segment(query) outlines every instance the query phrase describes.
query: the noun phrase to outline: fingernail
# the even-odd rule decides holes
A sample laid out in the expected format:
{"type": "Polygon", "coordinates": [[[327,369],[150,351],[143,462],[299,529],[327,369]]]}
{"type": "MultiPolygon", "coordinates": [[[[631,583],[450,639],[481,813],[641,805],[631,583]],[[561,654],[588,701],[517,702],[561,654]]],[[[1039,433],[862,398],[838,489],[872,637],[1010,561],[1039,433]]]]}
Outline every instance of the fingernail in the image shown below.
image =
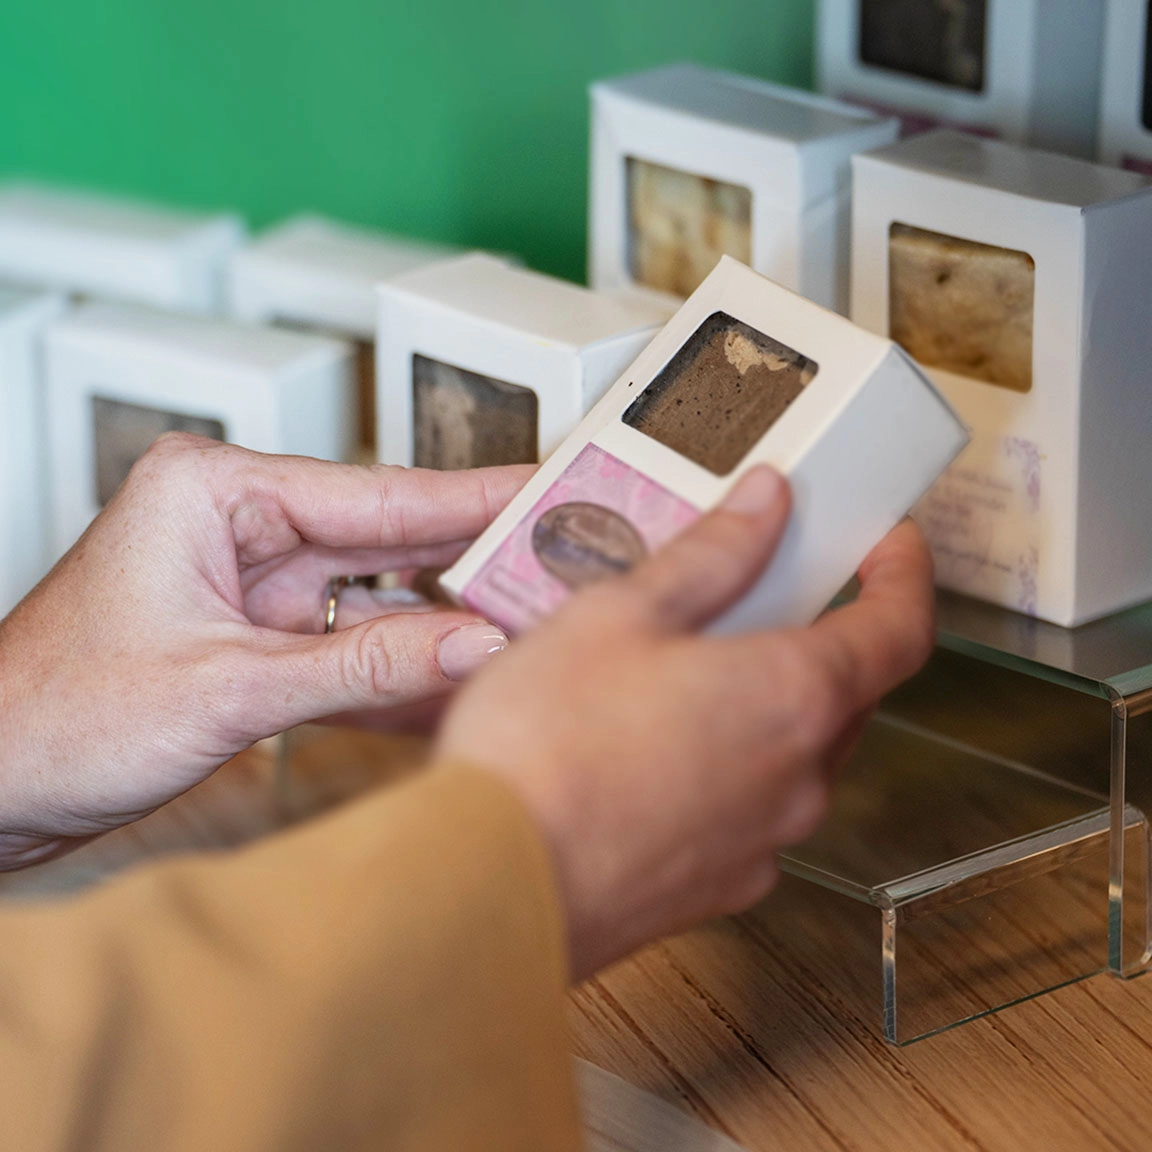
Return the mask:
{"type": "Polygon", "coordinates": [[[461,627],[447,634],[440,642],[438,650],[438,662],[445,677],[454,681],[463,680],[476,671],[507,646],[508,637],[492,624],[476,624],[461,627]]]}
{"type": "Polygon", "coordinates": [[[757,465],[744,474],[722,500],[721,505],[724,509],[744,515],[761,515],[769,511],[780,498],[784,483],[782,476],[773,468],[767,465],[757,465]]]}

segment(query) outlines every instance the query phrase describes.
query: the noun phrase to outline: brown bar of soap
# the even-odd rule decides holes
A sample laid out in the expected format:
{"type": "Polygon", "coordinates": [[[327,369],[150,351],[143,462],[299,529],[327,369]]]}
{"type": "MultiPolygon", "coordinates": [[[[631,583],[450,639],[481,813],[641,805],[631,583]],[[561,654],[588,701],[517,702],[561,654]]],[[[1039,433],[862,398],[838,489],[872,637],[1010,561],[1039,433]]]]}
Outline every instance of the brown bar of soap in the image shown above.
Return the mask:
{"type": "Polygon", "coordinates": [[[188,432],[218,440],[226,440],[224,424],[218,420],[191,416],[94,395],[92,406],[97,500],[101,506],[107,504],[134,464],[157,438],[169,431],[188,432]]]}
{"type": "Polygon", "coordinates": [[[624,422],[718,475],[728,474],[785,411],[817,373],[818,365],[807,357],[725,313],[719,311],[708,318],[623,415],[624,422]]]}
{"type": "Polygon", "coordinates": [[[747,264],[751,263],[751,193],[749,189],[629,157],[626,162],[629,232],[628,243],[630,275],[636,283],[684,298],[691,294],[716,265],[723,254],[747,264]]]}
{"type": "Polygon", "coordinates": [[[1033,259],[1025,252],[979,243],[894,223],[889,236],[889,335],[922,364],[1020,392],[1031,390],[1035,267],[1033,259]]]}
{"type": "Polygon", "coordinates": [[[535,391],[416,354],[413,359],[414,466],[450,470],[538,461],[538,399],[535,391]]]}
{"type": "Polygon", "coordinates": [[[860,0],[860,58],[863,63],[979,93],[984,88],[986,24],[986,0],[860,0]]]}

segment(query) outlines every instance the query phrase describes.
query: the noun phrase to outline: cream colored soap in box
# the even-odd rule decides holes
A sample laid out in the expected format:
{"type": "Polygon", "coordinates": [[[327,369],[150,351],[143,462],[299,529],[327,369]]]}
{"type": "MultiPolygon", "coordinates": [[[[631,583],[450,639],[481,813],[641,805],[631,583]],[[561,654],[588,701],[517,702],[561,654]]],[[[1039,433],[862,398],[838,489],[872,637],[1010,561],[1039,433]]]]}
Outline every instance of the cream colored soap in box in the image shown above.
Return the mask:
{"type": "Polygon", "coordinates": [[[64,313],[65,301],[62,295],[0,286],[0,618],[44,575],[48,567],[46,411],[42,385],[41,337],[47,325],[64,313]]]}
{"type": "Polygon", "coordinates": [[[804,624],[816,617],[853,574],[870,549],[896,524],[967,442],[967,431],[923,373],[900,349],[726,257],[488,529],[440,581],[449,595],[514,633],[523,631],[556,609],[573,590],[630,568],[714,506],[745,471],[760,461],[772,464],[788,476],[793,492],[793,514],[776,554],[758,584],[715,625],[721,631],[804,624]]]}
{"type": "Polygon", "coordinates": [[[1148,0],[1106,0],[1104,53],[1102,58],[1098,155],[1101,162],[1118,165],[1152,176],[1152,15],[1148,0]]]}
{"type": "Polygon", "coordinates": [[[1071,627],[1152,597],[1152,278],[1152,182],[1134,173],[944,130],[916,137],[854,160],[853,320],[900,343],[925,369],[973,431],[972,443],[914,511],[932,546],[940,585],[1071,627]]]}
{"type": "Polygon", "coordinates": [[[598,291],[657,299],[676,306],[697,287],[723,254],[732,257],[823,305],[847,312],[850,155],[895,140],[898,123],[812,94],[751,78],[681,63],[596,83],[591,87],[591,153],[589,284],[598,291]]]}
{"type": "Polygon", "coordinates": [[[364,458],[376,459],[375,370],[376,286],[406,272],[460,254],[450,246],[401,237],[313,215],[301,215],[269,229],[236,253],[229,270],[230,312],[236,319],[315,331],[354,341],[357,350],[359,445],[364,458]]]}
{"type": "Polygon", "coordinates": [[[425,266],[379,287],[378,370],[378,440],[383,463],[444,469],[533,462],[544,459],[567,435],[671,314],[671,308],[655,302],[618,300],[480,253],[425,266]]]}
{"type": "Polygon", "coordinates": [[[907,131],[947,125],[1085,157],[1094,155],[1103,15],[1101,0],[817,0],[817,81],[820,92],[901,115],[907,131]]]}
{"type": "Polygon", "coordinates": [[[190,432],[264,452],[295,454],[338,460],[348,457],[352,432],[353,386],[352,349],[347,343],[317,336],[125,305],[87,304],[50,326],[45,335],[45,381],[49,410],[50,490],[55,555],[65,552],[106,503],[153,440],[168,431],[190,432]]]}
{"type": "Polygon", "coordinates": [[[80,295],[126,301],[193,313],[212,314],[223,310],[227,262],[244,235],[244,223],[235,215],[188,212],[158,205],[26,183],[0,185],[0,278],[80,295]]]}

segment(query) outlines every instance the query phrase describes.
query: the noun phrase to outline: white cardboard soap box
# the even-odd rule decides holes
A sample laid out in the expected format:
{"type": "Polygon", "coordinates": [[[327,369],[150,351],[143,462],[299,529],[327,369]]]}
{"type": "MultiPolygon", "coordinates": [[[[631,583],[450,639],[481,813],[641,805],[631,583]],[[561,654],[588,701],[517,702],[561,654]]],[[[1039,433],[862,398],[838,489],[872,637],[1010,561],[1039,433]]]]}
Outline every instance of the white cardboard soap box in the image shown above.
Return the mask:
{"type": "Polygon", "coordinates": [[[1152,176],[1152,31],[1147,0],[1106,0],[1105,33],[1101,86],[1099,132],[1099,157],[1102,162],[1124,166],[1152,176]]]}
{"type": "MultiPolygon", "coordinates": [[[[440,580],[450,595],[514,632],[522,631],[557,608],[575,586],[630,565],[675,535],[721,498],[750,466],[767,461],[790,478],[794,511],[779,548],[758,584],[715,625],[719,631],[806,624],[825,608],[880,538],[895,525],[967,441],[967,432],[925,376],[900,349],[726,257],[473,546],[440,580]],[[761,372],[751,383],[776,380],[780,369],[804,382],[788,406],[769,423],[747,420],[748,408],[725,410],[727,392],[696,406],[724,375],[736,390],[749,371],[761,372]],[[736,453],[718,472],[711,461],[700,463],[637,427],[658,404],[664,413],[686,413],[677,432],[692,446],[714,429],[735,434],[736,453]],[[728,367],[701,375],[697,393],[691,379],[705,332],[705,346],[728,367]]],[[[763,397],[768,384],[758,383],[754,395],[763,397]]]]}
{"type": "Polygon", "coordinates": [[[535,393],[537,404],[535,459],[544,459],[573,428],[672,312],[663,303],[614,299],[553,277],[513,266],[493,256],[474,254],[425,266],[379,287],[378,370],[378,441],[382,462],[408,466],[422,462],[415,458],[414,364],[417,356],[535,393]]]}
{"type": "Polygon", "coordinates": [[[107,496],[156,434],[173,429],[198,432],[263,452],[297,454],[340,461],[350,452],[352,399],[352,348],[344,342],[312,335],[121,305],[91,304],[82,306],[49,328],[44,338],[51,452],[50,491],[55,555],[65,552],[98,512],[107,496]]]}
{"type": "Polygon", "coordinates": [[[847,311],[849,161],[852,154],[894,141],[899,123],[823,97],[763,81],[688,64],[679,64],[596,83],[591,86],[591,134],[589,283],[595,290],[657,298],[675,307],[681,300],[635,282],[630,261],[630,213],[626,165],[630,158],[744,188],[751,192],[751,267],[827,307],[847,311]]]}
{"type": "Polygon", "coordinates": [[[0,286],[0,618],[44,575],[48,567],[46,414],[42,390],[41,337],[45,327],[63,313],[66,302],[61,295],[0,286]]]}
{"type": "Polygon", "coordinates": [[[376,323],[376,285],[413,269],[458,254],[452,246],[408,239],[311,215],[293,217],[263,233],[235,254],[229,273],[231,315],[239,319],[262,323],[286,322],[328,328],[368,342],[374,339],[376,323]]]}
{"type": "MultiPolygon", "coordinates": [[[[854,160],[853,320],[879,335],[890,334],[891,232],[897,224],[1030,257],[1035,266],[1029,391],[985,381],[1000,351],[982,363],[925,368],[974,433],[971,445],[920,504],[915,514],[930,539],[941,585],[1071,627],[1152,596],[1152,398],[1147,365],[1152,364],[1152,182],[1131,172],[943,130],[912,139],[854,160]]],[[[940,336],[949,342],[966,339],[944,321],[940,336]]],[[[965,271],[941,268],[940,274],[956,284],[965,271]]]]}
{"type": "Polygon", "coordinates": [[[165,207],[24,183],[0,185],[0,275],[14,281],[89,296],[133,302],[195,313],[217,313],[223,309],[227,262],[244,235],[244,223],[234,215],[185,212],[165,207]]]}
{"type": "MultiPolygon", "coordinates": [[[[862,60],[861,19],[867,4],[893,8],[893,0],[818,0],[817,47],[817,87],[827,94],[936,123],[965,128],[1082,157],[1094,156],[1103,16],[1100,0],[988,0],[984,6],[985,29],[982,82],[977,90],[862,60]]],[[[939,0],[902,0],[911,7],[926,8],[939,0]]]]}

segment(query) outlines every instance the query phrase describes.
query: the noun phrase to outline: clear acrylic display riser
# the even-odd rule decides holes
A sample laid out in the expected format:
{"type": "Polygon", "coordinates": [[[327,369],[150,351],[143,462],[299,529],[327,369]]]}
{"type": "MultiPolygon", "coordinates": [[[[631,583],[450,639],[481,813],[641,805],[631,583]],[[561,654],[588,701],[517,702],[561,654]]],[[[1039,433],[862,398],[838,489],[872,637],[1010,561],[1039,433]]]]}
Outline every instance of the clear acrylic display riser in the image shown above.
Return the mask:
{"type": "MultiPolygon", "coordinates": [[[[1109,958],[1108,912],[1110,813],[1106,794],[1056,780],[1029,767],[933,731],[897,713],[885,710],[873,720],[837,787],[829,820],[810,841],[783,854],[786,883],[806,882],[811,888],[803,901],[808,928],[796,941],[831,937],[851,972],[852,1009],[893,1044],[906,1044],[1105,969],[1109,958]],[[813,936],[810,924],[819,919],[822,928],[813,936]]],[[[1148,835],[1141,815],[1133,809],[1126,821],[1133,863],[1148,835]]],[[[937,672],[931,667],[921,678],[932,682],[937,672]]]]}
{"type": "Polygon", "coordinates": [[[1119,975],[1134,975],[1146,970],[1150,957],[1150,895],[1146,845],[1128,833],[1129,809],[1152,813],[1152,603],[1071,630],[957,596],[940,595],[939,642],[933,676],[917,679],[900,697],[895,709],[944,736],[970,743],[989,754],[1023,763],[1056,779],[1109,796],[1112,839],[1109,869],[1110,968],[1119,975]]]}

